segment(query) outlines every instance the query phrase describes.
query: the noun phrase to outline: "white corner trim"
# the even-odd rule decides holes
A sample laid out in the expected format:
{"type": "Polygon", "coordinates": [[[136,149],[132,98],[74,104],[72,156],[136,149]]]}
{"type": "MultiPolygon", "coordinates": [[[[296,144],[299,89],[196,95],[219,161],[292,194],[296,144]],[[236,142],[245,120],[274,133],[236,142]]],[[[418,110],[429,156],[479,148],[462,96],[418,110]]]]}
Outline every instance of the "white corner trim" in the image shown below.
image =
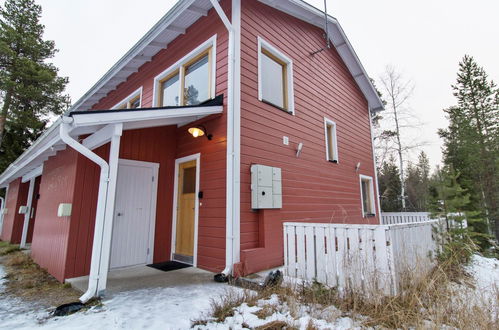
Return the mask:
{"type": "MultiPolygon", "coordinates": [[[[179,60],[174,64],[169,67],[154,78],[153,89],[153,100],[152,107],[159,107],[158,93],[159,87],[159,82],[172,73],[180,68],[184,64],[188,62],[195,57],[207,49],[212,48],[212,60],[210,64],[211,66],[211,90],[210,92],[211,98],[215,98],[216,72],[216,47],[217,35],[215,34],[179,60]]],[[[180,93],[182,92],[182,87],[179,83],[180,93]]]]}
{"type": "Polygon", "coordinates": [[[374,195],[374,182],[372,177],[370,176],[360,174],[359,177],[359,185],[361,198],[360,202],[361,202],[362,217],[365,217],[365,212],[363,204],[362,185],[362,180],[369,180],[370,200],[371,204],[373,208],[373,214],[376,215],[377,213],[374,195]]]}
{"type": "Polygon", "coordinates": [[[295,114],[294,103],[294,93],[293,70],[293,63],[291,58],[286,55],[281,51],[269,43],[259,36],[257,37],[258,43],[258,98],[261,102],[263,100],[262,81],[262,62],[261,58],[262,52],[262,48],[264,48],[286,64],[287,66],[287,84],[288,86],[287,91],[288,107],[287,111],[294,115],[295,114]]]}
{"type": "Polygon", "coordinates": [[[172,229],[170,259],[173,260],[173,255],[175,254],[176,242],[176,236],[177,214],[178,216],[177,207],[178,202],[179,168],[182,163],[194,160],[196,161],[196,174],[195,197],[194,227],[194,238],[193,261],[193,266],[197,267],[198,237],[199,199],[200,183],[200,160],[201,154],[197,153],[192,155],[176,159],[175,161],[173,193],[173,200],[172,229]]]}
{"type": "Polygon", "coordinates": [[[118,103],[114,105],[111,109],[115,109],[119,108],[122,104],[127,103],[131,100],[138,96],[140,97],[140,101],[139,108],[142,107],[142,94],[143,88],[142,86],[136,90],[129,95],[118,103]]]}
{"type": "Polygon", "coordinates": [[[338,146],[337,131],[337,126],[335,122],[325,117],[324,118],[324,128],[325,134],[326,156],[326,160],[339,162],[338,146]],[[333,133],[332,139],[334,156],[336,156],[332,159],[329,159],[329,142],[327,128],[328,124],[332,126],[332,135],[333,133]]]}

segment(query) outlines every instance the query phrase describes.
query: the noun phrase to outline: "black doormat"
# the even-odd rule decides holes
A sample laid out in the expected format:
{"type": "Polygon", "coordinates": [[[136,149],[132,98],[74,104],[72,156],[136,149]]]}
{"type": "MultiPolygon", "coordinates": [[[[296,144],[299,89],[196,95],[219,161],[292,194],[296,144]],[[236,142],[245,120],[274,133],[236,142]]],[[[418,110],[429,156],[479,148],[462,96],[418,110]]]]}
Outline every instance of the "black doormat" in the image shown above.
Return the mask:
{"type": "Polygon", "coordinates": [[[152,264],[150,264],[146,266],[150,267],[163,271],[169,271],[192,267],[191,265],[175,261],[169,261],[165,262],[152,264]]]}

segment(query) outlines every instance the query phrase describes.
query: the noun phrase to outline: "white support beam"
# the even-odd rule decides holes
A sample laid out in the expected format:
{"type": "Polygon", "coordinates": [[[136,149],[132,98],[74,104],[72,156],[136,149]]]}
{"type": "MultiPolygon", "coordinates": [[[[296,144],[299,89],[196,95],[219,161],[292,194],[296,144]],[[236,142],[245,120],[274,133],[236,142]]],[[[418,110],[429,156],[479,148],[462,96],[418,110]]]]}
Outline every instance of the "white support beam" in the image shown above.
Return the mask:
{"type": "Polygon", "coordinates": [[[38,176],[42,175],[43,169],[43,164],[23,175],[22,180],[23,183],[25,183],[29,181],[34,178],[38,177],[38,176]]]}
{"type": "Polygon", "coordinates": [[[167,44],[163,42],[159,42],[153,41],[150,43],[149,42],[149,46],[160,48],[165,48],[165,49],[167,48],[167,44]]]}
{"type": "Polygon", "coordinates": [[[101,146],[109,142],[116,133],[116,125],[107,125],[83,140],[82,144],[88,149],[92,150],[101,146]]]}
{"type": "Polygon", "coordinates": [[[115,203],[118,168],[120,143],[123,127],[121,123],[120,124],[112,125],[113,133],[111,137],[111,141],[109,159],[109,168],[108,185],[104,219],[104,222],[102,230],[102,240],[99,273],[99,277],[97,289],[97,294],[100,296],[104,294],[107,286],[107,281],[111,252],[112,230],[113,226],[115,203]]]}
{"type": "Polygon", "coordinates": [[[171,25],[166,28],[166,29],[170,31],[176,32],[181,34],[185,34],[186,33],[186,29],[184,28],[172,25],[171,25]]]}
{"type": "Polygon", "coordinates": [[[208,10],[202,8],[194,5],[192,5],[186,9],[191,12],[199,14],[203,16],[207,16],[208,14],[208,10]]]}

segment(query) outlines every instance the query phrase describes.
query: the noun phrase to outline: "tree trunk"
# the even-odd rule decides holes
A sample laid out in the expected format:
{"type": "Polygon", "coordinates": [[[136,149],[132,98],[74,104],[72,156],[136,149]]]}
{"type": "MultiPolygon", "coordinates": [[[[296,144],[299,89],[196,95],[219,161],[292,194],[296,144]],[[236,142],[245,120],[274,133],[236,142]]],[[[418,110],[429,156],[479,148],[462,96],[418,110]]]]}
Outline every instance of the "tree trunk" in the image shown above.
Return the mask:
{"type": "Polygon", "coordinates": [[[402,206],[402,210],[405,211],[406,207],[405,195],[404,172],[402,146],[400,135],[399,121],[398,120],[397,106],[395,98],[392,95],[392,105],[394,113],[394,117],[396,128],[397,150],[399,157],[400,175],[401,191],[400,195],[402,206]]]}

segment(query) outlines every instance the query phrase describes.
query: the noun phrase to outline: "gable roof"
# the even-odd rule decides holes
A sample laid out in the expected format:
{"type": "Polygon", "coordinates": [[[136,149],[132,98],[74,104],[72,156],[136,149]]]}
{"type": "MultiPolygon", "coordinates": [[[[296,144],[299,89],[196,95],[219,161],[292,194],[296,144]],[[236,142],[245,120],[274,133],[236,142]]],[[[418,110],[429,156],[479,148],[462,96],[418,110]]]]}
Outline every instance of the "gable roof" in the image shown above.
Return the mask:
{"type": "MultiPolygon", "coordinates": [[[[210,0],[179,0],[169,12],[164,16],[101,78],[71,107],[68,111],[84,111],[89,109],[101,99],[123,82],[132,74],[138,71],[141,66],[149,61],[161,50],[180,35],[185,34],[186,30],[200,18],[207,15],[212,6],[210,0]]],[[[371,111],[383,110],[383,104],[378,95],[354,50],[339,23],[335,18],[328,16],[328,28],[331,41],[354,78],[368,102],[371,111]]],[[[301,0],[257,0],[263,3],[316,26],[324,28],[324,12],[312,6],[301,0]]]]}

